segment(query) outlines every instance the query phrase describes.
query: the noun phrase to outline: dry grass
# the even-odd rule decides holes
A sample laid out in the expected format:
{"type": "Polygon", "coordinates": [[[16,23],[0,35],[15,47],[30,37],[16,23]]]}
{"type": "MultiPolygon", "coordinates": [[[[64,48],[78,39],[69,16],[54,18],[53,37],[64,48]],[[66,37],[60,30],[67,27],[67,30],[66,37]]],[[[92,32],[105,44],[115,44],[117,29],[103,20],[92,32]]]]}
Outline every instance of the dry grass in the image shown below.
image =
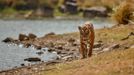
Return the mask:
{"type": "MultiPolygon", "coordinates": [[[[71,62],[58,64],[49,67],[53,69],[51,69],[46,71],[41,72],[42,74],[43,75],[133,75],[134,73],[134,49],[130,48],[132,49],[120,50],[115,50],[108,52],[103,53],[95,56],[95,55],[89,59],[80,60],[76,60],[71,62]]],[[[122,42],[124,43],[125,41],[119,41],[123,38],[127,36],[130,32],[134,32],[134,27],[132,24],[131,26],[125,25],[127,26],[122,26],[114,28],[115,27],[108,29],[102,29],[96,30],[96,41],[101,40],[104,42],[122,42]]],[[[78,33],[71,33],[73,34],[68,34],[60,35],[59,38],[64,38],[68,36],[72,36],[73,38],[73,35],[78,38],[77,36],[79,36],[78,33]]],[[[133,36],[127,40],[126,40],[127,45],[128,44],[134,45],[134,38],[133,36]]]]}
{"type": "MultiPolygon", "coordinates": [[[[103,41],[103,43],[108,43],[106,42],[111,43],[116,42],[120,42],[121,40],[122,39],[126,37],[127,37],[130,32],[134,32],[134,25],[125,25],[123,26],[115,27],[111,28],[107,28],[95,30],[95,34],[96,38],[95,36],[95,41],[103,41]]],[[[70,38],[79,39],[79,33],[77,32],[73,32],[75,33],[69,33],[57,35],[54,36],[54,38],[61,39],[66,39],[70,38]]],[[[132,42],[134,45],[134,42],[131,40],[134,40],[134,37],[131,37],[131,38],[126,41],[129,41],[130,40],[129,44],[130,43],[132,42]]]]}
{"type": "Polygon", "coordinates": [[[78,5],[82,8],[83,6],[83,8],[87,7],[96,6],[105,6],[111,8],[111,9],[118,5],[123,1],[125,0],[76,0],[78,1],[78,5]]]}
{"type": "MultiPolygon", "coordinates": [[[[124,25],[126,26],[122,26],[110,28],[100,29],[95,31],[96,35],[95,34],[96,38],[96,41],[100,41],[100,40],[104,42],[110,42],[108,43],[113,42],[117,42],[121,41],[121,39],[125,38],[127,36],[129,36],[127,35],[131,32],[134,32],[134,26],[132,25],[128,26],[130,25],[124,25]]],[[[129,40],[133,40],[134,38],[130,38],[132,39],[128,39],[127,42],[129,40]]]]}
{"type": "Polygon", "coordinates": [[[129,23],[129,21],[133,15],[134,10],[133,5],[134,1],[132,0],[127,0],[123,2],[114,10],[113,19],[119,23],[117,24],[125,24],[129,23]]]}
{"type": "Polygon", "coordinates": [[[113,51],[108,53],[104,53],[97,56],[93,56],[92,58],[88,59],[80,60],[68,63],[62,64],[58,64],[53,67],[54,69],[42,72],[43,75],[56,75],[54,74],[59,75],[130,75],[134,74],[134,50],[132,49],[126,49],[128,50],[123,50],[113,51]]]}

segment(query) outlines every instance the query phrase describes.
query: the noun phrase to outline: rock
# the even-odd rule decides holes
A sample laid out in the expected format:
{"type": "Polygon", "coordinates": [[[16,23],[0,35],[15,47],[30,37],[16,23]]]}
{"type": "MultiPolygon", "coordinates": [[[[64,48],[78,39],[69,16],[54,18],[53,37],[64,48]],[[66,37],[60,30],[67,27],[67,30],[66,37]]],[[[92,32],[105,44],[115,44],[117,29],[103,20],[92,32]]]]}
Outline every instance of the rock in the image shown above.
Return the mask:
{"type": "Polygon", "coordinates": [[[83,9],[83,17],[90,18],[97,17],[95,16],[102,17],[107,17],[108,15],[107,8],[103,7],[89,7],[91,8],[87,8],[83,9]]]}
{"type": "Polygon", "coordinates": [[[110,48],[104,48],[103,51],[110,51],[110,48]]]}
{"type": "Polygon", "coordinates": [[[25,47],[27,48],[31,46],[31,44],[29,43],[25,43],[24,46],[25,47]]]}
{"type": "Polygon", "coordinates": [[[46,65],[51,65],[59,63],[61,63],[61,61],[57,60],[53,60],[55,61],[50,61],[46,62],[46,65]]]}
{"type": "Polygon", "coordinates": [[[120,47],[120,45],[118,44],[114,44],[110,47],[113,49],[116,49],[120,47]]]}
{"type": "Polygon", "coordinates": [[[94,43],[94,48],[98,48],[102,46],[104,44],[100,43],[94,43]]]}
{"type": "Polygon", "coordinates": [[[13,43],[19,45],[21,42],[18,40],[14,40],[13,43]]]}
{"type": "Polygon", "coordinates": [[[73,14],[77,14],[78,12],[78,8],[77,1],[75,0],[65,0],[64,3],[65,7],[65,11],[68,13],[73,14]]]}
{"type": "Polygon", "coordinates": [[[39,51],[41,52],[36,52],[36,54],[41,55],[45,52],[39,51]]]}
{"type": "Polygon", "coordinates": [[[78,46],[78,44],[77,43],[73,43],[72,46],[78,46]]]}
{"type": "Polygon", "coordinates": [[[67,41],[70,43],[74,43],[75,41],[75,39],[71,38],[67,41]]]}
{"type": "Polygon", "coordinates": [[[69,55],[64,57],[63,56],[62,60],[69,61],[73,60],[73,56],[71,55],[69,55]]]}
{"type": "Polygon", "coordinates": [[[59,11],[63,13],[76,14],[78,13],[78,8],[77,1],[75,0],[64,0],[63,5],[62,4],[59,8],[59,11]]]}
{"type": "Polygon", "coordinates": [[[14,42],[14,39],[10,37],[5,38],[7,39],[2,40],[2,42],[9,43],[14,42]]]}
{"type": "Polygon", "coordinates": [[[48,52],[52,52],[56,50],[54,49],[48,49],[48,52]]]}
{"type": "Polygon", "coordinates": [[[61,50],[63,49],[62,45],[60,45],[55,48],[61,50]]]}
{"type": "Polygon", "coordinates": [[[115,49],[117,49],[121,46],[119,44],[114,44],[108,47],[103,49],[103,51],[109,51],[115,49]]]}
{"type": "Polygon", "coordinates": [[[53,35],[55,35],[55,33],[53,32],[49,32],[51,33],[47,33],[45,36],[45,37],[53,35]]]}
{"type": "Polygon", "coordinates": [[[23,63],[19,65],[24,66],[26,65],[23,63]]]}
{"type": "Polygon", "coordinates": [[[123,48],[125,49],[129,49],[129,47],[127,46],[125,47],[123,48]]]}
{"type": "Polygon", "coordinates": [[[93,48],[93,51],[100,51],[102,49],[100,48],[93,48]]]}
{"type": "Polygon", "coordinates": [[[56,50],[57,54],[61,54],[62,53],[61,50],[56,50]]]}
{"type": "Polygon", "coordinates": [[[23,34],[19,34],[19,39],[20,41],[24,41],[29,40],[29,37],[27,35],[23,34]]]}
{"type": "Polygon", "coordinates": [[[41,50],[43,48],[39,45],[35,45],[34,48],[38,50],[41,50]]]}
{"type": "Polygon", "coordinates": [[[37,57],[32,57],[24,59],[24,61],[33,62],[37,62],[41,61],[41,59],[37,57]]]}
{"type": "Polygon", "coordinates": [[[29,33],[28,37],[30,38],[28,39],[34,39],[38,37],[34,34],[30,33],[29,33]]]}

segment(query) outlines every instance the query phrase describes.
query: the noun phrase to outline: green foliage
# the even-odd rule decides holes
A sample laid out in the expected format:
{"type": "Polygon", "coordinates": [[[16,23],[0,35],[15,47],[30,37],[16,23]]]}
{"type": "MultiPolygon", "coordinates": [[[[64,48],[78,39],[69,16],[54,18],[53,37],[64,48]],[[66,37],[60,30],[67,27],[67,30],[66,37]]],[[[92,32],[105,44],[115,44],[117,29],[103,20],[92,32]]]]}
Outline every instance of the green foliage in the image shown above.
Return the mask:
{"type": "Polygon", "coordinates": [[[7,8],[1,11],[2,14],[9,14],[7,15],[13,14],[17,11],[16,10],[12,8],[7,8]]]}

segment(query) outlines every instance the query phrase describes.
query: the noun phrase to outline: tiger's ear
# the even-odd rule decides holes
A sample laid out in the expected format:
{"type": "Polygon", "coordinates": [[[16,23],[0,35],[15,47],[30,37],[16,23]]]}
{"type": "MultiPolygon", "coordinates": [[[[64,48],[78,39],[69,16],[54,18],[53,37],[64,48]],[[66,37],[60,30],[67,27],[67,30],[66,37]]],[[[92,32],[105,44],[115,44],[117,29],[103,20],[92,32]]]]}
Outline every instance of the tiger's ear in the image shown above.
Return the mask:
{"type": "Polygon", "coordinates": [[[81,30],[81,26],[78,26],[78,29],[81,30]]]}

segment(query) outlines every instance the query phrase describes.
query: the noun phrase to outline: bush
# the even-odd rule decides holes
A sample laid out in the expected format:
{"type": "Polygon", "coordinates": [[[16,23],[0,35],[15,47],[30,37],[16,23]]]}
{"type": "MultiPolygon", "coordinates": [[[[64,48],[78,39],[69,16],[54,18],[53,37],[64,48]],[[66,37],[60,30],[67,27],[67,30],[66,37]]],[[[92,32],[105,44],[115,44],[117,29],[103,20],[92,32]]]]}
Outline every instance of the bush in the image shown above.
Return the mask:
{"type": "Polygon", "coordinates": [[[129,22],[131,19],[132,15],[134,11],[134,10],[133,6],[132,6],[134,2],[131,0],[127,0],[123,2],[116,8],[115,7],[114,14],[113,13],[112,18],[116,21],[117,21],[118,24],[125,24],[129,23],[129,22]]]}

